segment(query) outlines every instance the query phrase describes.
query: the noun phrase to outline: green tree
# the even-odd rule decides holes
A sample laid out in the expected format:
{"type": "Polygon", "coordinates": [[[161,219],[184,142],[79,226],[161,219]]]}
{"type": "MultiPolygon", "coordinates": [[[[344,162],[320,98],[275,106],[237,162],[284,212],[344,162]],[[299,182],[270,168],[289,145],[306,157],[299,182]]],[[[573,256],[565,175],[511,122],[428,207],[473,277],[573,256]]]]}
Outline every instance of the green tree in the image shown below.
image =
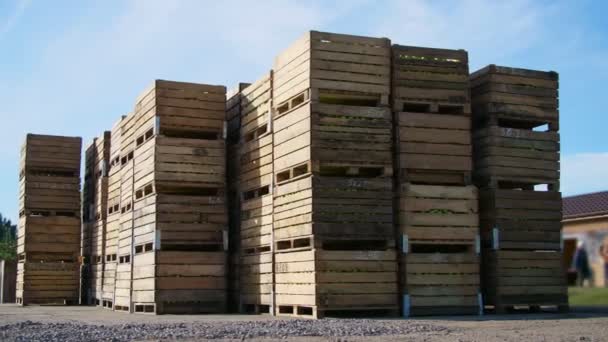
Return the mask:
{"type": "Polygon", "coordinates": [[[0,259],[8,260],[12,260],[16,258],[16,250],[17,240],[16,242],[17,229],[16,225],[12,224],[11,220],[4,217],[0,213],[0,259]]]}

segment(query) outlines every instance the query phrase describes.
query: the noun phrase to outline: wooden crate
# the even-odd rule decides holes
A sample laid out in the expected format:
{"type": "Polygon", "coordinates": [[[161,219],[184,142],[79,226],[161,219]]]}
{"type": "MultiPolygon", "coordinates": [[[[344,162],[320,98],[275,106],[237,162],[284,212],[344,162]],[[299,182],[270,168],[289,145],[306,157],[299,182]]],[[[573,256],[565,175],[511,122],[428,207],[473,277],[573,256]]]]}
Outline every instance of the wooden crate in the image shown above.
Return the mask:
{"type": "Polygon", "coordinates": [[[480,313],[479,234],[478,191],[473,185],[463,186],[426,185],[402,183],[400,187],[399,200],[399,232],[401,236],[402,253],[400,259],[400,277],[402,300],[401,307],[404,316],[468,314],[476,314],[480,313]]]}
{"type": "Polygon", "coordinates": [[[221,313],[226,311],[226,294],[227,276],[226,272],[227,252],[166,251],[151,249],[141,249],[139,253],[136,249],[133,261],[133,304],[135,313],[177,314],[192,313],[221,313]]]}
{"type": "Polygon", "coordinates": [[[139,146],[156,134],[186,138],[220,139],[224,133],[226,94],[226,87],[220,86],[160,80],[156,80],[137,98],[134,111],[136,115],[136,125],[134,145],[139,146]]]}
{"type": "Polygon", "coordinates": [[[80,253],[81,224],[79,218],[75,217],[53,216],[24,216],[19,219],[18,240],[17,252],[20,261],[37,262],[76,262],[80,253]]]}
{"type": "Polygon", "coordinates": [[[395,119],[397,123],[395,130],[396,163],[396,167],[399,171],[399,181],[406,182],[428,184],[440,184],[467,185],[471,184],[471,176],[473,160],[472,155],[471,126],[471,120],[469,116],[465,115],[407,112],[395,112],[395,119]]]}
{"type": "Polygon", "coordinates": [[[480,125],[493,125],[502,122],[514,128],[531,128],[543,125],[548,125],[548,130],[555,131],[559,130],[558,95],[558,74],[552,71],[548,72],[490,65],[475,72],[470,75],[472,107],[475,121],[480,125]]]}
{"type": "Polygon", "coordinates": [[[70,137],[32,134],[27,134],[25,141],[21,149],[21,160],[20,165],[21,177],[28,173],[34,173],[55,174],[65,176],[80,177],[81,153],[82,139],[79,137],[70,137]]]}
{"type": "Polygon", "coordinates": [[[90,288],[89,286],[90,291],[88,294],[89,303],[92,304],[99,305],[103,299],[103,270],[104,266],[102,263],[90,264],[90,282],[89,280],[90,288]]]}
{"type": "Polygon", "coordinates": [[[493,307],[498,314],[522,306],[529,308],[533,311],[543,306],[555,306],[560,312],[568,309],[568,299],[566,277],[566,268],[570,265],[564,265],[561,251],[538,252],[532,251],[511,251],[501,250],[497,251],[485,249],[482,260],[483,268],[483,284],[484,304],[493,307]]]}
{"type": "Polygon", "coordinates": [[[315,101],[340,102],[347,99],[352,103],[370,103],[388,105],[388,99],[390,91],[390,41],[385,38],[376,38],[310,31],[294,43],[290,47],[275,58],[274,65],[273,100],[279,109],[279,113],[289,110],[301,101],[300,96],[308,97],[315,101]]]}
{"type": "Polygon", "coordinates": [[[146,243],[153,242],[159,247],[174,249],[186,248],[190,250],[224,250],[224,241],[227,236],[227,209],[224,197],[220,196],[201,195],[161,194],[152,193],[134,201],[134,209],[133,242],[135,246],[146,243]]]}
{"type": "Polygon", "coordinates": [[[49,216],[69,216],[80,217],[81,206],[80,191],[80,181],[78,177],[68,176],[70,177],[52,175],[28,174],[20,180],[19,212],[20,216],[32,215],[49,216]]]}
{"type": "Polygon", "coordinates": [[[481,314],[483,309],[481,301],[480,278],[480,256],[468,246],[448,245],[435,245],[436,250],[430,249],[428,245],[421,251],[417,250],[418,245],[410,246],[411,252],[402,255],[400,259],[400,277],[402,300],[402,313],[404,317],[431,315],[450,315],[481,314]]]}
{"type": "Polygon", "coordinates": [[[365,246],[394,246],[393,203],[392,180],[388,178],[354,178],[307,176],[307,177],[279,185],[274,192],[274,242],[276,251],[285,251],[306,248],[321,248],[325,244],[345,244],[365,246]]]}
{"type": "Polygon", "coordinates": [[[79,264],[72,262],[67,263],[59,262],[19,262],[17,266],[17,303],[22,305],[37,304],[78,304],[79,300],[79,285],[80,281],[79,272],[79,264]]]}
{"type": "Polygon", "coordinates": [[[159,136],[153,136],[143,144],[139,146],[135,152],[135,192],[144,190],[151,185],[158,191],[169,191],[174,192],[178,189],[199,189],[203,191],[224,188],[226,183],[226,148],[224,140],[218,139],[212,140],[183,138],[159,136]]]}
{"type": "Polygon", "coordinates": [[[293,110],[277,116],[273,120],[273,139],[274,167],[277,184],[299,177],[311,172],[336,176],[348,176],[364,177],[373,176],[392,177],[392,120],[389,108],[330,104],[307,101],[293,110]]]}
{"type": "Polygon", "coordinates": [[[474,135],[475,173],[476,182],[481,186],[497,187],[502,183],[506,183],[530,187],[537,184],[548,184],[551,190],[559,191],[560,167],[560,141],[558,133],[552,131],[538,132],[525,128],[520,129],[511,127],[495,126],[487,126],[477,130],[474,135]]]}
{"type": "Polygon", "coordinates": [[[393,111],[398,112],[424,112],[431,113],[471,115],[470,101],[468,55],[467,51],[407,46],[392,45],[392,94],[393,111]]]}
{"type": "Polygon", "coordinates": [[[505,189],[481,189],[480,194],[480,204],[481,234],[484,245],[489,248],[504,250],[561,250],[561,238],[562,198],[560,192],[548,191],[519,190],[505,189]]]}
{"type": "Polygon", "coordinates": [[[473,185],[465,186],[418,185],[406,183],[400,185],[399,222],[399,231],[405,241],[414,244],[436,245],[441,244],[460,244],[475,245],[479,235],[478,189],[473,185]]]}
{"type": "Polygon", "coordinates": [[[241,250],[239,263],[240,267],[239,285],[240,283],[239,310],[242,313],[272,313],[273,302],[273,281],[274,277],[273,266],[273,254],[270,249],[270,245],[254,249],[252,248],[241,250]]]}
{"type": "MultiPolygon", "coordinates": [[[[80,150],[82,143],[82,138],[27,134],[21,153],[21,164],[19,196],[19,216],[23,217],[32,215],[39,216],[62,216],[80,217],[80,150]]],[[[78,243],[80,248],[80,236],[78,243]]]]}
{"type": "Polygon", "coordinates": [[[376,313],[391,315],[396,315],[398,311],[397,257],[395,249],[375,250],[330,250],[312,249],[304,251],[280,252],[275,254],[276,315],[291,315],[300,317],[321,318],[326,315],[339,314],[367,314],[376,313]]]}

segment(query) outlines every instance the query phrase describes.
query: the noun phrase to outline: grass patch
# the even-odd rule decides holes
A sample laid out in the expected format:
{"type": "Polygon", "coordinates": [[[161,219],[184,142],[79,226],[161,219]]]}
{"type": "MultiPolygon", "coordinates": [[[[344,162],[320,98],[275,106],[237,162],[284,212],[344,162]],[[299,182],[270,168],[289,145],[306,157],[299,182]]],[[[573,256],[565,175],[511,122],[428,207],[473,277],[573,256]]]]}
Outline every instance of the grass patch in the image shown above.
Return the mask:
{"type": "Polygon", "coordinates": [[[569,295],[569,304],[572,306],[608,306],[608,288],[589,288],[571,287],[568,289],[569,295]]]}

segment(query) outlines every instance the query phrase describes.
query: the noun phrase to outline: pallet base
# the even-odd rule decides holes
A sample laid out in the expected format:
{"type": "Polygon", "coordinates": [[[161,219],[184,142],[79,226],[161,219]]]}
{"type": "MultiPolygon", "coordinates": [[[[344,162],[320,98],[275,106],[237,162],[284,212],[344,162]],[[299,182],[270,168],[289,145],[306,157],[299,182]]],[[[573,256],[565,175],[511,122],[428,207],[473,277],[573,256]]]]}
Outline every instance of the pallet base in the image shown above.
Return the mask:
{"type": "Polygon", "coordinates": [[[272,305],[268,304],[242,304],[241,303],[239,312],[243,314],[271,314],[273,310],[272,309],[272,305]]]}
{"type": "Polygon", "coordinates": [[[32,305],[47,306],[73,306],[79,304],[78,300],[73,299],[69,299],[47,298],[49,299],[42,298],[38,298],[29,300],[18,297],[16,300],[16,303],[22,306],[32,305]]]}
{"type": "Polygon", "coordinates": [[[488,312],[492,312],[496,314],[520,313],[565,313],[569,312],[569,305],[565,304],[559,305],[513,305],[491,306],[487,306],[484,310],[488,312]]]}
{"type": "Polygon", "coordinates": [[[275,316],[286,316],[302,318],[319,319],[326,317],[397,317],[399,314],[399,309],[396,307],[355,307],[333,308],[321,308],[314,306],[286,305],[277,305],[275,312],[275,316]]]}
{"type": "Polygon", "coordinates": [[[479,306],[433,306],[429,307],[413,307],[409,309],[409,313],[404,313],[402,317],[423,316],[441,316],[464,315],[478,315],[482,314],[479,306]]]}

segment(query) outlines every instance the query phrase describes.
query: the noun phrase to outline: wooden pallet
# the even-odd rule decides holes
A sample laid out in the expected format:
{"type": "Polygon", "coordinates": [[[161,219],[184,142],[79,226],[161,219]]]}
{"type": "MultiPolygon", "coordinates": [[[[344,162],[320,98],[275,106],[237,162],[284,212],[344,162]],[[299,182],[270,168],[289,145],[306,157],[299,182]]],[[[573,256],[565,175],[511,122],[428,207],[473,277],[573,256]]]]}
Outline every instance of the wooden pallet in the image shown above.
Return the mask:
{"type": "Polygon", "coordinates": [[[294,43],[290,47],[275,58],[273,68],[274,72],[273,97],[278,109],[287,104],[293,109],[293,104],[289,104],[291,98],[310,89],[310,100],[325,102],[338,102],[363,103],[387,106],[390,89],[390,41],[385,38],[375,38],[310,31],[294,43]]]}
{"type": "Polygon", "coordinates": [[[514,127],[531,128],[548,124],[549,131],[555,131],[559,130],[558,97],[558,74],[554,72],[547,72],[490,65],[471,74],[470,78],[474,119],[481,124],[494,124],[502,122],[507,123],[514,127]]]}
{"type": "Polygon", "coordinates": [[[76,263],[50,262],[19,262],[17,266],[17,293],[18,303],[22,305],[37,304],[55,304],[66,305],[77,304],[79,301],[79,290],[80,278],[79,265],[76,263]]]}
{"type": "Polygon", "coordinates": [[[469,185],[471,181],[471,176],[473,159],[472,154],[471,129],[470,118],[464,115],[406,112],[399,112],[394,114],[398,125],[395,129],[397,155],[395,168],[399,170],[399,181],[426,184],[440,184],[469,185]]]}
{"type": "Polygon", "coordinates": [[[438,249],[438,252],[428,250],[421,252],[414,251],[402,255],[400,259],[400,273],[402,300],[402,313],[404,317],[434,315],[448,315],[481,314],[483,310],[483,306],[481,302],[480,277],[480,256],[472,250],[438,249]]]}
{"type": "Polygon", "coordinates": [[[470,115],[470,100],[468,76],[468,53],[464,50],[454,50],[394,45],[392,45],[392,98],[393,110],[397,112],[409,111],[424,112],[431,111],[446,114],[453,114],[470,115]]]}
{"type": "Polygon", "coordinates": [[[513,183],[548,184],[554,186],[559,183],[560,171],[560,143],[559,134],[555,132],[538,132],[527,129],[520,129],[496,126],[489,126],[476,131],[474,135],[474,145],[476,170],[475,174],[476,182],[482,186],[491,185],[492,179],[498,179],[503,182],[508,181],[513,183]]]}
{"type": "Polygon", "coordinates": [[[516,250],[561,250],[561,232],[562,202],[561,193],[552,191],[513,190],[505,189],[481,189],[480,194],[481,218],[481,234],[484,246],[495,249],[516,250]]]}
{"type": "Polygon", "coordinates": [[[392,249],[378,250],[326,250],[315,249],[311,250],[280,253],[275,254],[275,271],[276,315],[296,315],[302,317],[320,318],[330,311],[345,311],[351,314],[355,311],[363,311],[382,310],[386,313],[396,314],[398,308],[397,269],[396,251],[392,249]]]}
{"type": "Polygon", "coordinates": [[[568,299],[566,277],[566,266],[560,251],[541,252],[527,251],[509,251],[503,250],[495,251],[486,249],[483,253],[482,263],[484,304],[495,308],[496,313],[502,313],[515,306],[555,306],[562,309],[568,306],[568,299]]]}

